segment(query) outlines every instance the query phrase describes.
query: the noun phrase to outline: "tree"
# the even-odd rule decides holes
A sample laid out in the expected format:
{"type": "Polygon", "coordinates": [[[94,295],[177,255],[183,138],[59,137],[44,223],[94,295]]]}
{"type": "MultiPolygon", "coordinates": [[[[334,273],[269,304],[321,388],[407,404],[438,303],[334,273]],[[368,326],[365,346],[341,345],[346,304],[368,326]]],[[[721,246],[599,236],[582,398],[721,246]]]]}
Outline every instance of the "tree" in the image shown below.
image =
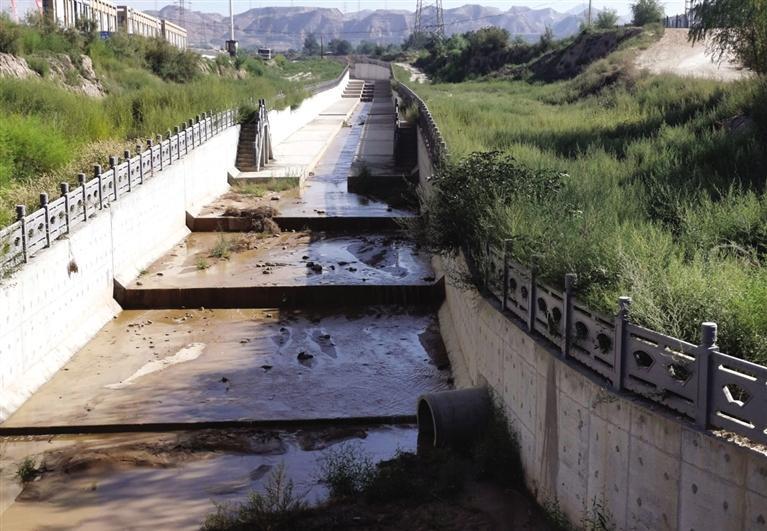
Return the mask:
{"type": "Polygon", "coordinates": [[[708,40],[717,60],[732,54],[745,66],[760,74],[767,74],[767,4],[762,0],[702,0],[693,8],[690,32],[690,39],[695,42],[708,40]]]}
{"type": "Polygon", "coordinates": [[[329,50],[334,54],[339,55],[347,55],[352,52],[353,48],[350,42],[346,40],[336,39],[332,39],[328,45],[329,50]]]}
{"type": "Polygon", "coordinates": [[[638,0],[636,3],[631,5],[631,8],[633,16],[633,25],[638,26],[643,26],[650,23],[661,22],[665,15],[664,9],[658,0],[638,0]]]}
{"type": "Polygon", "coordinates": [[[611,9],[606,9],[598,13],[595,22],[595,27],[599,29],[610,29],[617,26],[618,20],[618,16],[616,11],[611,9]]]}
{"type": "Polygon", "coordinates": [[[320,52],[320,45],[314,33],[311,32],[305,37],[303,50],[305,54],[310,55],[318,55],[320,52]]]}

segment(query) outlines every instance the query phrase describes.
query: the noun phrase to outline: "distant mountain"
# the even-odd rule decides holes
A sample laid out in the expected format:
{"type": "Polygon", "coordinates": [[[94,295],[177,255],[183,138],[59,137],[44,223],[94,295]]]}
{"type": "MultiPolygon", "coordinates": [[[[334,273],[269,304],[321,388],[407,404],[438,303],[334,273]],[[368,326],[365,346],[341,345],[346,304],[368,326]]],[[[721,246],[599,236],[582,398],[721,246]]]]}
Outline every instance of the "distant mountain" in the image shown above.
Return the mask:
{"type": "MultiPolygon", "coordinates": [[[[269,47],[278,50],[301,49],[306,35],[313,32],[319,39],[320,35],[326,43],[334,38],[341,38],[356,43],[367,40],[380,44],[401,43],[413,30],[414,12],[402,10],[365,10],[355,13],[342,13],[339,9],[304,7],[266,7],[252,9],[235,15],[235,36],[242,48],[269,47]]],[[[504,27],[513,35],[535,40],[550,26],[556,37],[565,37],[576,33],[584,17],[584,10],[579,6],[564,14],[550,8],[538,9],[517,6],[505,11],[492,7],[477,5],[466,5],[444,11],[445,30],[449,34],[466,32],[488,26],[504,27]]],[[[183,25],[189,30],[189,42],[193,47],[207,49],[221,48],[229,33],[229,18],[222,15],[188,10],[182,16],[178,6],[166,6],[158,12],[149,13],[183,25]]],[[[434,10],[425,10],[424,23],[433,24],[434,10]]]]}

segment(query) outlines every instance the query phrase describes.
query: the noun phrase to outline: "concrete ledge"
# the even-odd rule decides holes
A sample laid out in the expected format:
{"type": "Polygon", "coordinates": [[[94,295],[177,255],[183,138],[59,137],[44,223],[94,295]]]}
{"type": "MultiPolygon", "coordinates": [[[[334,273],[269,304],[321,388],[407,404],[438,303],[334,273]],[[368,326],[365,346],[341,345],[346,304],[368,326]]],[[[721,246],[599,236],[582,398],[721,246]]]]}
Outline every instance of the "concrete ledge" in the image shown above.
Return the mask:
{"type": "Polygon", "coordinates": [[[359,193],[363,194],[368,193],[391,193],[404,192],[408,190],[409,184],[403,175],[384,176],[374,176],[349,176],[347,179],[347,188],[350,193],[359,193]]]}
{"type": "Polygon", "coordinates": [[[178,309],[203,307],[217,309],[240,308],[282,308],[338,306],[340,300],[345,306],[390,305],[439,305],[444,299],[444,283],[441,279],[433,283],[418,285],[327,285],[234,287],[146,289],[136,288],[127,289],[116,280],[114,284],[114,299],[125,309],[178,309]]]}
{"type": "MultiPolygon", "coordinates": [[[[379,217],[286,217],[278,216],[273,219],[282,231],[299,231],[303,230],[318,231],[351,232],[378,232],[402,229],[405,222],[417,218],[379,217]]],[[[187,212],[186,217],[187,227],[193,232],[247,232],[252,230],[252,221],[246,217],[221,216],[215,217],[197,217],[187,212]]]]}
{"type": "Polygon", "coordinates": [[[114,434],[123,433],[164,433],[176,431],[194,431],[214,429],[236,429],[240,428],[261,429],[300,429],[313,427],[340,426],[357,426],[364,427],[388,425],[415,425],[417,419],[415,415],[393,415],[389,416],[357,417],[343,417],[304,419],[252,420],[247,419],[220,421],[146,423],[118,424],[97,424],[63,425],[18,427],[0,427],[0,437],[10,437],[56,435],[114,434]]]}

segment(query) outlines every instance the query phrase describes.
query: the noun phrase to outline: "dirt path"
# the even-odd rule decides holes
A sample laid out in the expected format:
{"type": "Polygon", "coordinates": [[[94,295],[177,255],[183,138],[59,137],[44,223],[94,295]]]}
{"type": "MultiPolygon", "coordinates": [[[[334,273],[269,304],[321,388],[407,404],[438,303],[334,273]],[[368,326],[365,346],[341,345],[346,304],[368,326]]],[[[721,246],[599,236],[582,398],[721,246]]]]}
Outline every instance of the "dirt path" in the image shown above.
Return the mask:
{"type": "Polygon", "coordinates": [[[732,60],[725,60],[718,64],[714,62],[711,55],[707,51],[706,44],[699,42],[693,45],[688,41],[688,29],[666,29],[663,38],[638,55],[635,61],[636,66],[641,69],[646,69],[655,74],[669,73],[693,77],[727,81],[734,81],[745,78],[751,75],[750,71],[742,68],[732,60]]]}

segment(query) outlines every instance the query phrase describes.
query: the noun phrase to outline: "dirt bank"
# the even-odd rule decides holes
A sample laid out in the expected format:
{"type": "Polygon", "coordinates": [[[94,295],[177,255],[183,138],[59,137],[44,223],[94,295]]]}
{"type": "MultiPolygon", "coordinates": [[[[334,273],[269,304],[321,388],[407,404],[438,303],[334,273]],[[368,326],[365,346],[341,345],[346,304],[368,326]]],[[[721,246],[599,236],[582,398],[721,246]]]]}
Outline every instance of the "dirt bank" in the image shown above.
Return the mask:
{"type": "Polygon", "coordinates": [[[726,81],[733,81],[745,78],[751,75],[750,71],[742,68],[731,58],[726,58],[720,63],[714,62],[705,43],[699,42],[692,46],[688,39],[688,29],[666,29],[662,38],[637,56],[635,63],[638,68],[648,70],[652,73],[657,74],[669,73],[679,75],[726,81]]]}

